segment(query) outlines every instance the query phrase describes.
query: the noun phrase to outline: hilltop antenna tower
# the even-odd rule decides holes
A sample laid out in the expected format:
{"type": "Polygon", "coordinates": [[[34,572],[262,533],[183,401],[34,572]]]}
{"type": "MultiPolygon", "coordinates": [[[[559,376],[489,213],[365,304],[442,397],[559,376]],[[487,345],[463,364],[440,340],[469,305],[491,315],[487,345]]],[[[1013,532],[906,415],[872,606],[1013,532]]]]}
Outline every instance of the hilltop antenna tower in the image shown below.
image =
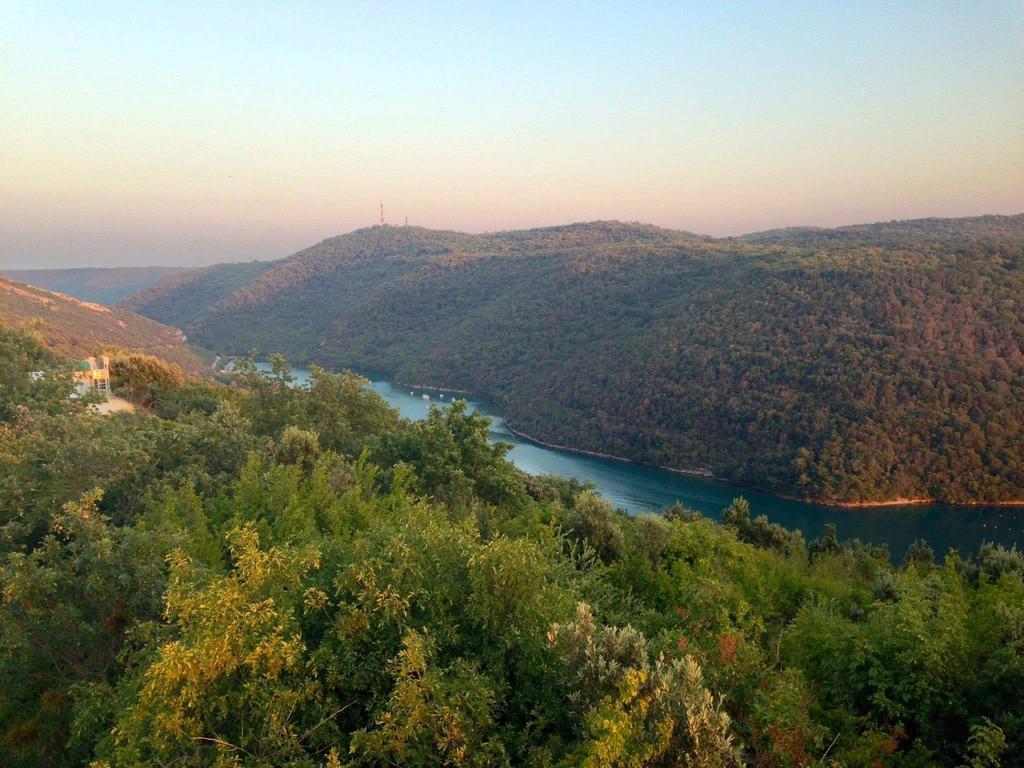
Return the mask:
{"type": "Polygon", "coordinates": [[[381,201],[380,206],[380,223],[382,227],[385,225],[384,218],[384,213],[383,204],[381,201]]]}

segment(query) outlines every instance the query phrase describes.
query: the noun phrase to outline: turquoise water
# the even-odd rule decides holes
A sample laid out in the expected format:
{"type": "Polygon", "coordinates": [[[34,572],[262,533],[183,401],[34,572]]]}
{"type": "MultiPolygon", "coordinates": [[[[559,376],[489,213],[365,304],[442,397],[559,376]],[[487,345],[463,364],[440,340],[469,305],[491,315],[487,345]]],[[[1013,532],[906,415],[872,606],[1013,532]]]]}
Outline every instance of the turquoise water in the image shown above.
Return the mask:
{"type": "MultiPolygon", "coordinates": [[[[467,397],[472,408],[492,418],[491,438],[512,443],[511,459],[520,469],[533,474],[552,474],[592,482],[603,496],[631,513],[656,512],[677,502],[716,519],[732,499],[742,495],[750,502],[754,515],[766,514],[771,521],[802,530],[809,539],[822,535],[825,523],[836,523],[841,538],[858,538],[866,542],[888,545],[895,559],[900,559],[911,542],[924,537],[940,557],[950,548],[958,548],[962,554],[974,553],[984,540],[1008,545],[1024,545],[1024,508],[938,505],[918,506],[911,505],[866,509],[847,509],[797,502],[712,480],[688,476],[638,464],[588,456],[539,445],[511,434],[500,413],[467,397]]],[[[445,405],[455,396],[434,390],[402,388],[383,380],[372,380],[369,386],[409,419],[425,418],[430,405],[445,405]]],[[[306,371],[297,368],[294,372],[300,382],[305,381],[306,371]]]]}

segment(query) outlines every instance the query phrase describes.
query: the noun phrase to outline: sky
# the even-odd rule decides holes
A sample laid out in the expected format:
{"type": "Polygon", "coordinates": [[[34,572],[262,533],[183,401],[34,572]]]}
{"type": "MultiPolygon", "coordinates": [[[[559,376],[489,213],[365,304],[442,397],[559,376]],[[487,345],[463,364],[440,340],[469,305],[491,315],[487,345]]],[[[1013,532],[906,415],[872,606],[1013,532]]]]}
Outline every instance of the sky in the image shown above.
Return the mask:
{"type": "Polygon", "coordinates": [[[797,2],[217,3],[89,3],[6,0],[0,4],[0,268],[198,264],[283,257],[322,239],[378,222],[382,201],[387,222],[477,232],[616,218],[721,236],[791,225],[834,225],[920,217],[1024,212],[1024,2],[870,2],[860,0],[797,2]]]}

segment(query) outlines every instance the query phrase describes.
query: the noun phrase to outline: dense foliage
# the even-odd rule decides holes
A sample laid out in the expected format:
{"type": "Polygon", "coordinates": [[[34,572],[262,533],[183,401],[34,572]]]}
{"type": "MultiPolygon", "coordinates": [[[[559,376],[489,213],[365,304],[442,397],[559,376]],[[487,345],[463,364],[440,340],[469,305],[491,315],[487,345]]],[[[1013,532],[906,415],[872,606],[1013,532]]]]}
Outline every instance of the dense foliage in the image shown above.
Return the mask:
{"type": "Polygon", "coordinates": [[[416,424],[404,422],[353,375],[316,372],[310,386],[296,389],[281,358],[267,376],[242,363],[233,387],[186,380],[146,359],[124,365],[126,391],[150,408],[102,418],[69,401],[56,361],[19,334],[2,331],[0,362],[10,374],[0,406],[0,753],[8,766],[707,766],[999,766],[1024,750],[1024,556],[988,545],[974,559],[938,558],[922,543],[896,568],[885,553],[828,536],[813,543],[760,519],[739,499],[720,526],[676,506],[661,516],[628,517],[574,481],[522,476],[504,458],[506,447],[488,443],[486,420],[456,404],[416,424]]]}
{"type": "Polygon", "coordinates": [[[1024,500],[1024,216],[903,222],[829,230],[783,230],[737,239],[717,240],[636,225],[605,223],[486,235],[378,227],[342,235],[255,272],[252,264],[217,268],[210,302],[201,299],[205,276],[157,285],[133,303],[139,311],[180,326],[210,347],[234,353],[283,350],[294,360],[385,374],[398,381],[464,388],[497,401],[513,427],[542,440],[671,467],[705,470],[736,482],[821,501],[866,502],[908,498],[964,502],[1024,500]]]}

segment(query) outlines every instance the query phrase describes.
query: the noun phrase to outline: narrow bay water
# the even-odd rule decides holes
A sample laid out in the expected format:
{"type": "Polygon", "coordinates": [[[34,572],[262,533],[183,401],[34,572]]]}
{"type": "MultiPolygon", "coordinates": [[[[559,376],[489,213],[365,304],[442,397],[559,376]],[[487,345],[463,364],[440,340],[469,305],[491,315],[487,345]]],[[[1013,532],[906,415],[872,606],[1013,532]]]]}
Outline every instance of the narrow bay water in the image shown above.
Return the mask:
{"type": "MultiPolygon", "coordinates": [[[[614,504],[632,513],[657,512],[677,501],[716,520],[735,497],[743,496],[749,501],[754,515],[766,514],[771,521],[792,529],[801,529],[809,540],[822,534],[826,523],[836,523],[841,538],[888,545],[895,560],[901,559],[908,546],[917,539],[925,539],[940,558],[951,548],[956,548],[964,555],[975,553],[982,542],[989,541],[1009,546],[1024,546],[1024,507],[933,505],[913,505],[850,509],[803,503],[714,480],[690,476],[630,462],[601,458],[539,445],[512,433],[500,413],[468,396],[469,406],[492,418],[491,438],[513,444],[509,457],[520,469],[532,474],[552,474],[593,483],[597,491],[614,504]]],[[[457,396],[431,389],[400,387],[376,378],[369,386],[408,419],[424,419],[431,405],[445,405],[457,396]]],[[[292,370],[300,384],[308,380],[308,372],[299,368],[292,370]]]]}

